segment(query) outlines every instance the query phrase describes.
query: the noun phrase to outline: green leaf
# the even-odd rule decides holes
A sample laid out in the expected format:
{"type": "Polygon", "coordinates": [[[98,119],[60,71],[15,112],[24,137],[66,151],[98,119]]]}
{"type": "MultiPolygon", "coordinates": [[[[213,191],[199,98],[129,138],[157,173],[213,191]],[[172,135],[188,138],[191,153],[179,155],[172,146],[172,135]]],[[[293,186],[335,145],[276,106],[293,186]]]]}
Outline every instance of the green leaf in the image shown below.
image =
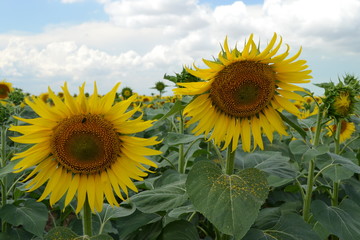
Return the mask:
{"type": "Polygon", "coordinates": [[[181,174],[177,171],[172,169],[166,169],[168,170],[164,171],[160,177],[154,181],[154,185],[153,183],[154,188],[158,188],[167,185],[172,184],[176,182],[185,182],[187,175],[185,174],[181,174]]]}
{"type": "Polygon", "coordinates": [[[293,179],[296,175],[296,171],[293,165],[291,165],[289,161],[290,159],[289,157],[283,156],[281,152],[267,151],[260,151],[258,152],[254,152],[251,154],[241,154],[240,161],[236,161],[238,162],[242,168],[256,168],[270,174],[283,178],[289,178],[293,179]]]}
{"type": "Polygon", "coordinates": [[[34,235],[26,231],[22,228],[10,228],[12,229],[8,229],[8,230],[6,233],[2,232],[0,232],[0,239],[5,240],[17,240],[32,239],[34,235]]]}
{"type": "Polygon", "coordinates": [[[302,217],[296,214],[292,213],[284,213],[280,218],[274,227],[265,230],[253,229],[250,230],[242,240],[321,240],[319,236],[312,230],[311,226],[306,223],[302,218],[302,217]]]}
{"type": "Polygon", "coordinates": [[[260,170],[253,168],[243,170],[236,174],[230,175],[224,174],[216,164],[206,161],[200,161],[194,165],[189,174],[186,183],[186,189],[192,202],[196,209],[200,212],[222,232],[230,235],[234,235],[236,239],[241,239],[246,233],[257,217],[260,207],[265,200],[268,194],[268,187],[266,178],[260,170]]]}
{"type": "Polygon", "coordinates": [[[169,217],[175,218],[179,218],[180,216],[180,215],[188,213],[196,212],[196,210],[192,204],[184,206],[183,206],[172,209],[168,214],[169,217]]]}
{"type": "Polygon", "coordinates": [[[139,193],[132,196],[131,199],[139,210],[145,213],[154,213],[160,211],[166,211],[182,205],[182,204],[189,199],[186,193],[184,181],[179,181],[162,187],[151,190],[144,191],[139,193]]]}
{"type": "Polygon", "coordinates": [[[332,153],[328,153],[328,154],[331,158],[333,161],[333,163],[342,165],[344,167],[356,173],[360,173],[360,166],[356,164],[349,159],[345,157],[332,153]]]}
{"type": "Polygon", "coordinates": [[[160,235],[160,240],[198,240],[199,238],[196,227],[194,225],[187,221],[183,220],[178,220],[173,222],[172,222],[165,226],[163,230],[161,237],[160,235]]]}
{"type": "Polygon", "coordinates": [[[335,165],[323,171],[323,175],[328,178],[332,180],[334,182],[351,178],[354,174],[354,172],[342,166],[336,165],[335,165]]]}
{"type": "Polygon", "coordinates": [[[344,199],[338,207],[330,206],[319,200],[315,200],[312,204],[311,207],[314,218],[321,223],[321,225],[331,233],[337,236],[341,239],[352,240],[356,240],[360,239],[360,221],[359,223],[360,215],[360,207],[350,199],[344,199]]]}
{"type": "Polygon", "coordinates": [[[301,135],[303,139],[306,139],[307,134],[305,130],[304,132],[304,129],[294,121],[291,121],[290,119],[280,112],[278,112],[280,116],[282,119],[283,120],[293,128],[301,135]]]}
{"type": "Polygon", "coordinates": [[[23,225],[24,229],[38,236],[42,236],[46,223],[48,219],[48,212],[46,207],[43,203],[34,201],[33,199],[27,199],[27,200],[20,202],[19,205],[7,204],[0,209],[0,215],[1,219],[15,226],[23,225]]]}
{"type": "Polygon", "coordinates": [[[18,160],[19,161],[14,160],[16,161],[10,161],[5,167],[0,169],[0,179],[1,179],[8,174],[13,172],[14,171],[13,167],[20,161],[18,160]]]}
{"type": "Polygon", "coordinates": [[[171,116],[172,115],[177,113],[184,109],[186,105],[183,105],[181,100],[179,100],[175,102],[173,106],[165,115],[160,118],[157,122],[159,122],[171,116]]]}
{"type": "Polygon", "coordinates": [[[75,238],[79,236],[70,229],[66,227],[62,227],[60,226],[61,227],[56,227],[52,229],[45,235],[44,240],[72,240],[75,238]]]}
{"type": "Polygon", "coordinates": [[[301,154],[301,155],[305,153],[309,148],[308,144],[307,146],[306,143],[302,140],[293,140],[295,141],[291,141],[289,145],[290,151],[294,154],[301,154]]]}
{"type": "Polygon", "coordinates": [[[203,135],[196,136],[189,134],[182,134],[171,132],[169,133],[168,133],[166,141],[168,145],[176,145],[188,143],[192,142],[200,138],[203,138],[203,135]]]}
{"type": "Polygon", "coordinates": [[[136,209],[136,207],[131,203],[124,202],[119,206],[121,207],[112,206],[108,204],[105,204],[104,203],[102,212],[97,214],[100,219],[102,223],[105,223],[111,219],[128,216],[134,213],[136,209]]]}
{"type": "Polygon", "coordinates": [[[303,155],[303,161],[306,162],[307,162],[316,157],[329,152],[329,147],[326,145],[321,145],[316,147],[308,149],[303,155]]]}
{"type": "Polygon", "coordinates": [[[88,239],[92,240],[115,240],[109,235],[105,234],[101,234],[99,235],[93,236],[88,239]]]}
{"type": "Polygon", "coordinates": [[[342,186],[345,191],[345,192],[349,197],[349,198],[355,202],[360,206],[360,182],[358,179],[352,178],[342,182],[342,186]]]}
{"type": "Polygon", "coordinates": [[[151,214],[143,213],[137,210],[132,215],[116,219],[113,220],[115,226],[119,233],[119,239],[124,240],[135,239],[133,240],[144,239],[155,239],[157,238],[150,238],[151,235],[156,236],[160,235],[162,226],[161,221],[161,216],[157,214],[151,214]]]}

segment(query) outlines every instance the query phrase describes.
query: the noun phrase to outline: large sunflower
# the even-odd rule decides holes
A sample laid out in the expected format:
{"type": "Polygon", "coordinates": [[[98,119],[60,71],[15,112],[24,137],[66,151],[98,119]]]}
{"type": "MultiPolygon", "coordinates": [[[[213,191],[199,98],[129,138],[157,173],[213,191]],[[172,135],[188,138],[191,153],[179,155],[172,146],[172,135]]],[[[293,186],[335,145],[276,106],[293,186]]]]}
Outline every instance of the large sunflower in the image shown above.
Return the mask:
{"type": "Polygon", "coordinates": [[[91,210],[101,211],[105,195],[109,204],[119,206],[114,193],[121,199],[128,196],[128,189],[138,191],[131,179],[141,180],[147,175],[145,165],[156,167],[156,164],[144,157],[146,155],[156,155],[161,152],[145,147],[159,143],[154,137],[147,139],[136,137],[130,135],[144,130],[152,126],[152,121],[143,121],[141,117],[131,120],[132,115],[139,110],[139,106],[127,112],[129,106],[136,96],[131,97],[127,100],[119,102],[113,105],[118,84],[108,93],[102,97],[98,96],[96,85],[95,83],[93,95],[86,99],[84,91],[85,84],[81,85],[79,95],[75,99],[71,96],[65,83],[63,88],[64,96],[64,102],[49,88],[49,96],[54,103],[53,107],[45,103],[39,98],[26,99],[26,103],[40,116],[34,119],[17,118],[30,125],[20,126],[12,126],[10,130],[20,132],[22,136],[11,138],[15,142],[34,145],[26,151],[14,155],[13,160],[22,159],[14,168],[17,173],[36,166],[26,178],[28,191],[33,191],[46,183],[46,187],[39,200],[43,200],[50,194],[50,205],[54,205],[64,194],[66,207],[77,194],[77,204],[76,213],[81,210],[87,197],[91,210]]]}
{"type": "Polygon", "coordinates": [[[202,69],[195,66],[195,70],[186,68],[189,73],[204,80],[203,82],[177,83],[181,87],[173,90],[177,94],[198,96],[183,110],[185,115],[192,117],[188,124],[199,122],[193,131],[197,135],[204,133],[206,135],[210,134],[209,140],[213,139],[218,146],[223,143],[223,150],[232,142],[232,149],[236,150],[240,135],[244,151],[251,151],[251,136],[252,134],[254,149],[257,145],[263,150],[262,132],[271,142],[273,138],[273,131],[283,135],[287,135],[285,127],[276,109],[284,109],[293,114],[298,114],[298,110],[291,100],[303,100],[302,96],[292,91],[304,91],[304,89],[293,84],[309,82],[311,70],[307,70],[306,60],[296,60],[301,53],[301,49],[293,56],[286,59],[289,54],[289,45],[284,53],[275,56],[282,44],[282,39],[275,45],[277,38],[276,33],[265,49],[261,53],[255,44],[252,33],[241,52],[237,49],[229,50],[227,37],[224,42],[223,50],[219,53],[217,61],[202,60],[210,68],[202,69]]]}

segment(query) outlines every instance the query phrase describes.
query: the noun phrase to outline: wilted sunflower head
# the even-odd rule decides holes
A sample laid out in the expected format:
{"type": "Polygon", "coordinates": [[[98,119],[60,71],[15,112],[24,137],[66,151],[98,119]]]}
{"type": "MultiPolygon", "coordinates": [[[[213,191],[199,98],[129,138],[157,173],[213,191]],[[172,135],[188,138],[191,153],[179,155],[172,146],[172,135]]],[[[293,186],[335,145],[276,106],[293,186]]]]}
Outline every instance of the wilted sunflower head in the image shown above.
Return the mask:
{"type": "Polygon", "coordinates": [[[255,44],[252,33],[241,51],[236,48],[230,49],[226,38],[222,49],[216,61],[202,60],[209,68],[201,69],[194,65],[195,70],[187,68],[187,72],[205,81],[188,83],[176,83],[181,87],[174,90],[175,94],[190,95],[196,96],[192,102],[185,108],[184,113],[192,118],[188,124],[199,122],[194,129],[195,134],[210,134],[209,139],[214,139],[215,143],[221,145],[224,141],[223,148],[227,147],[232,141],[232,147],[235,151],[240,135],[242,140],[242,146],[245,151],[250,151],[252,144],[264,149],[262,138],[263,132],[271,142],[275,131],[283,135],[287,135],[284,125],[277,111],[280,108],[294,114],[299,114],[298,108],[294,105],[293,100],[303,101],[303,97],[294,91],[305,92],[303,88],[294,85],[294,83],[307,83],[311,77],[305,60],[296,60],[301,53],[301,49],[293,56],[288,58],[290,46],[286,45],[287,49],[283,53],[276,55],[282,45],[282,39],[276,44],[278,38],[276,33],[262,52],[255,44]]]}
{"type": "Polygon", "coordinates": [[[325,97],[323,101],[325,105],[328,110],[328,117],[339,119],[343,118],[347,118],[354,113],[356,103],[360,100],[356,97],[360,94],[360,83],[358,79],[352,75],[346,75],[343,80],[339,79],[339,83],[335,85],[333,82],[327,83],[315,84],[325,89],[325,97]]]}
{"type": "Polygon", "coordinates": [[[13,92],[12,83],[7,82],[4,80],[3,79],[0,83],[0,99],[6,99],[9,95],[9,94],[12,90],[13,92]]]}
{"type": "Polygon", "coordinates": [[[128,194],[128,189],[138,191],[132,180],[143,180],[148,170],[144,165],[155,167],[157,165],[143,156],[148,155],[155,155],[161,152],[145,147],[159,143],[155,137],[148,139],[131,136],[131,134],[143,131],[152,126],[152,121],[144,121],[139,117],[132,120],[132,115],[139,111],[139,106],[127,111],[136,96],[114,104],[115,94],[119,84],[103,97],[98,96],[96,83],[94,87],[94,93],[88,98],[84,95],[85,84],[81,86],[79,95],[75,98],[71,96],[65,83],[63,88],[64,100],[59,97],[49,88],[48,93],[54,104],[52,107],[38,98],[27,99],[26,102],[40,117],[33,119],[16,118],[29,125],[13,126],[9,129],[24,135],[11,138],[15,142],[34,145],[25,151],[14,155],[12,160],[21,159],[14,168],[17,173],[36,166],[24,181],[28,181],[26,186],[31,192],[46,183],[45,189],[39,201],[44,200],[50,193],[50,205],[54,204],[65,195],[65,207],[71,202],[75,195],[77,196],[77,204],[76,213],[82,209],[86,196],[92,210],[102,211],[104,195],[110,205],[118,205],[118,201],[115,196],[123,200],[128,194]]]}

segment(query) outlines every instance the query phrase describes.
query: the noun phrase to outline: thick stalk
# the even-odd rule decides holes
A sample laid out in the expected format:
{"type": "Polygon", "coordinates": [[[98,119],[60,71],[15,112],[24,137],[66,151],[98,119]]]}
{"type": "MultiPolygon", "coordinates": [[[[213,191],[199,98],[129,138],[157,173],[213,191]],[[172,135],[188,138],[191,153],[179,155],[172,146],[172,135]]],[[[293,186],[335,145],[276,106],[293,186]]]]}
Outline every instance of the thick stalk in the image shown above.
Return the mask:
{"type": "Polygon", "coordinates": [[[229,175],[232,175],[234,171],[235,159],[235,155],[236,151],[232,149],[232,141],[231,141],[227,149],[227,152],[225,166],[225,173],[229,175]]]}
{"type": "Polygon", "coordinates": [[[83,209],[82,208],[83,214],[82,218],[83,230],[83,235],[92,236],[92,216],[90,206],[88,200],[88,198],[86,197],[83,209]]]}
{"type": "MultiPolygon", "coordinates": [[[[2,124],[1,131],[1,163],[0,161],[1,168],[4,168],[6,166],[7,162],[6,145],[7,147],[6,138],[7,128],[3,125],[2,124]]],[[[4,176],[2,180],[1,196],[1,206],[2,206],[6,205],[7,201],[7,176],[4,176]]],[[[6,233],[7,229],[7,223],[3,220],[1,223],[2,226],[1,227],[3,233],[6,233]]]]}
{"type": "MultiPolygon", "coordinates": [[[[307,188],[305,194],[305,198],[302,200],[304,201],[303,206],[303,219],[307,222],[309,222],[310,218],[310,209],[312,197],[313,188],[314,180],[315,160],[315,157],[309,161],[308,171],[307,184],[307,188]]],[[[323,107],[319,105],[319,112],[317,116],[317,120],[315,133],[313,141],[313,146],[315,147],[319,145],[320,140],[320,136],[322,125],[323,111],[323,107]]]]}
{"type": "MultiPolygon", "coordinates": [[[[335,141],[335,154],[339,154],[340,152],[340,137],[342,121],[341,119],[336,121],[335,141]]],[[[340,180],[338,181],[334,181],[333,184],[333,189],[331,198],[331,202],[332,206],[336,206],[338,205],[338,201],[339,191],[340,180]]]]}
{"type": "MultiPolygon", "coordinates": [[[[179,173],[185,173],[186,167],[184,152],[184,145],[180,143],[179,148],[178,165],[178,169],[179,173]]],[[[182,114],[182,112],[180,112],[179,130],[179,133],[182,134],[184,133],[184,122],[182,114]]]]}

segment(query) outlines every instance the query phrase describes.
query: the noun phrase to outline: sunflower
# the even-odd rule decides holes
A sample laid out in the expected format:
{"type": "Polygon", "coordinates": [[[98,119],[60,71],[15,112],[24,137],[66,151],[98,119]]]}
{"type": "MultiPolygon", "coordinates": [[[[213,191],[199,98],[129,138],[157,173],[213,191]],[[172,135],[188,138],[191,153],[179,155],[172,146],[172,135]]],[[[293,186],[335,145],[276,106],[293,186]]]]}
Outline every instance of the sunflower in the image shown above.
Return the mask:
{"type": "Polygon", "coordinates": [[[194,65],[195,69],[186,68],[189,73],[206,81],[186,83],[176,83],[183,88],[174,89],[175,94],[188,95],[195,95],[196,97],[184,110],[185,115],[192,117],[188,124],[198,123],[193,132],[197,135],[204,133],[207,137],[210,133],[209,140],[213,139],[216,145],[221,145],[224,141],[223,150],[232,142],[232,149],[235,150],[240,136],[244,151],[251,151],[251,136],[252,134],[254,149],[257,145],[264,150],[262,135],[263,132],[272,143],[274,131],[282,135],[287,135],[286,128],[277,110],[282,109],[294,114],[300,114],[292,100],[303,100],[303,97],[292,91],[305,91],[293,83],[305,83],[309,82],[311,70],[307,70],[306,60],[296,60],[301,53],[301,49],[293,56],[286,59],[289,54],[289,45],[284,53],[275,56],[282,44],[282,39],[275,45],[277,38],[275,33],[270,42],[261,53],[255,43],[251,34],[241,53],[237,48],[230,51],[226,37],[223,46],[224,50],[219,53],[217,61],[202,60],[210,68],[200,69],[194,65]]]}
{"type": "MultiPolygon", "coordinates": [[[[341,120],[341,124],[340,135],[339,139],[341,143],[351,138],[352,135],[355,131],[356,130],[355,125],[353,122],[349,122],[344,120],[341,120]]],[[[335,124],[331,124],[328,126],[329,130],[327,134],[328,136],[332,136],[335,134],[337,126],[335,124]]]]}
{"type": "Polygon", "coordinates": [[[337,97],[336,96],[332,105],[332,108],[334,112],[337,116],[341,116],[344,117],[348,115],[351,111],[352,100],[351,100],[349,92],[345,91],[341,91],[337,97]]]}
{"type": "Polygon", "coordinates": [[[123,98],[124,99],[126,100],[127,99],[133,95],[133,90],[129,87],[124,87],[121,92],[121,94],[123,98]]]}
{"type": "Polygon", "coordinates": [[[8,98],[10,92],[13,91],[12,84],[8,82],[7,82],[4,80],[3,79],[0,83],[0,99],[4,99],[8,98]]]}
{"type": "Polygon", "coordinates": [[[113,105],[116,91],[119,86],[119,82],[109,93],[102,97],[98,97],[96,82],[94,86],[94,93],[87,99],[84,92],[85,84],[81,85],[79,95],[75,98],[71,96],[65,83],[63,87],[64,97],[64,102],[49,88],[48,92],[55,105],[52,107],[45,103],[39,98],[26,99],[26,103],[40,116],[33,119],[16,118],[28,124],[24,126],[13,126],[9,129],[24,135],[11,138],[15,142],[26,144],[35,144],[30,148],[23,152],[15,154],[12,160],[23,159],[14,166],[15,172],[20,172],[30,168],[35,167],[24,180],[29,191],[33,191],[46,183],[46,186],[38,201],[44,200],[50,193],[50,206],[66,195],[64,207],[68,205],[77,194],[77,213],[81,210],[87,197],[91,210],[100,212],[105,198],[110,205],[119,206],[115,196],[123,200],[128,196],[128,190],[138,191],[131,179],[142,180],[147,174],[148,169],[143,165],[158,167],[155,163],[147,159],[144,155],[156,155],[161,152],[145,147],[159,143],[154,137],[146,139],[129,135],[145,130],[151,126],[153,121],[143,121],[141,117],[131,120],[132,115],[139,110],[139,106],[127,111],[135,96],[113,105]]]}
{"type": "Polygon", "coordinates": [[[39,95],[39,98],[45,103],[47,103],[49,99],[49,93],[43,93],[39,95]]]}

